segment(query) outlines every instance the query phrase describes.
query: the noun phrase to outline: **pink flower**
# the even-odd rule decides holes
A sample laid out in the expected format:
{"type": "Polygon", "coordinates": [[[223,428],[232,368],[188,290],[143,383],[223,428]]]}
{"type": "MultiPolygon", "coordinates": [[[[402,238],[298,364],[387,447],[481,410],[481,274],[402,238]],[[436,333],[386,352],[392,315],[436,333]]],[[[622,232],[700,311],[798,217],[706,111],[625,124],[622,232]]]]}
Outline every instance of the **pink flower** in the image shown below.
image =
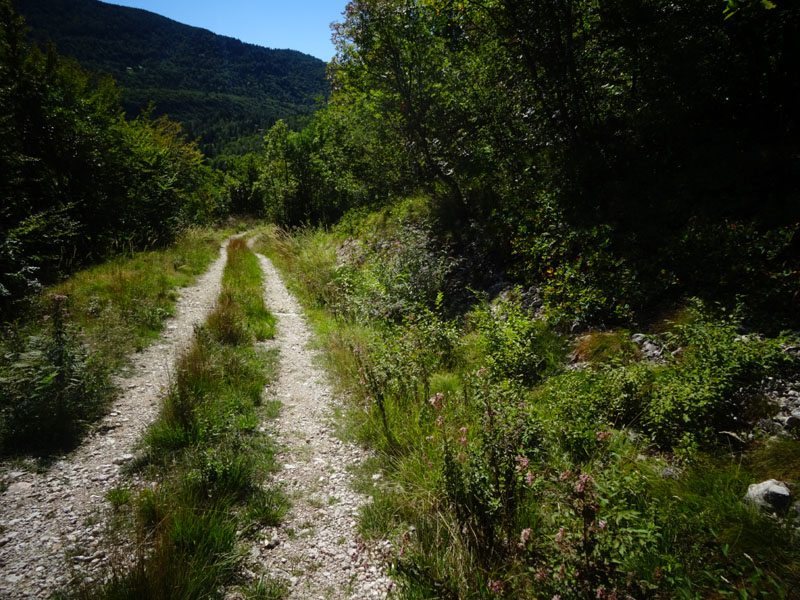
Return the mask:
{"type": "Polygon", "coordinates": [[[607,439],[612,436],[612,432],[610,431],[604,431],[602,432],[596,432],[596,438],[598,442],[603,442],[607,439]]]}
{"type": "Polygon", "coordinates": [[[530,486],[535,482],[536,476],[532,472],[528,471],[525,477],[526,484],[530,486]]]}
{"type": "Polygon", "coordinates": [[[443,426],[444,419],[443,415],[439,415],[436,420],[435,423],[436,425],[440,427],[443,426]]]}
{"type": "Polygon", "coordinates": [[[466,454],[460,453],[457,455],[458,460],[462,461],[462,462],[466,460],[467,458],[466,454]]]}
{"type": "Polygon", "coordinates": [[[489,591],[495,594],[501,594],[503,591],[503,584],[501,581],[491,580],[488,583],[488,587],[489,591]]]}
{"type": "Polygon", "coordinates": [[[600,520],[598,523],[598,528],[602,531],[604,531],[605,530],[607,526],[607,522],[603,520],[600,520]]]}
{"type": "Polygon", "coordinates": [[[459,439],[459,443],[463,446],[466,446],[467,442],[467,438],[466,437],[462,437],[459,439]]]}
{"type": "Polygon", "coordinates": [[[444,399],[443,393],[438,392],[427,401],[436,409],[441,409],[442,400],[444,399]]]}
{"type": "Polygon", "coordinates": [[[547,572],[542,568],[540,568],[537,572],[535,576],[536,581],[538,582],[542,582],[546,580],[547,578],[547,572]]]}
{"type": "Polygon", "coordinates": [[[527,543],[530,538],[532,532],[530,528],[526,528],[521,531],[520,539],[523,544],[527,543]]]}
{"type": "Polygon", "coordinates": [[[520,455],[515,456],[515,461],[519,464],[514,468],[519,472],[528,467],[530,463],[529,459],[520,455]]]}
{"type": "Polygon", "coordinates": [[[466,434],[468,431],[469,427],[465,426],[463,428],[462,426],[459,430],[462,434],[466,434]]]}
{"type": "Polygon", "coordinates": [[[565,534],[565,530],[564,527],[560,527],[558,532],[555,537],[555,540],[557,544],[561,544],[563,540],[565,534]]]}
{"type": "Polygon", "coordinates": [[[572,474],[571,470],[566,470],[560,474],[560,480],[564,480],[570,477],[572,474]]]}
{"type": "Polygon", "coordinates": [[[579,493],[583,493],[587,487],[589,487],[594,481],[590,475],[586,473],[581,473],[575,485],[575,491],[579,493]]]}

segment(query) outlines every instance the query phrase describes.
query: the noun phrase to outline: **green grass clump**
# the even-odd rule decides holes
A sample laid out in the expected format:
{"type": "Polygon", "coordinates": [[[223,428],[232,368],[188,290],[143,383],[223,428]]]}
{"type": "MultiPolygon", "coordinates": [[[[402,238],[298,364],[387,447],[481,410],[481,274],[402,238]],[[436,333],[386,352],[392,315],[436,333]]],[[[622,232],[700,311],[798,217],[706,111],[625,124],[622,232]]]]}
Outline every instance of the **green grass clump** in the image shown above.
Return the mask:
{"type": "Polygon", "coordinates": [[[573,353],[573,357],[575,361],[588,363],[594,367],[605,364],[621,363],[626,364],[633,362],[641,358],[641,352],[631,339],[629,331],[624,330],[616,331],[594,332],[581,336],[576,339],[573,353]]]}
{"type": "Polygon", "coordinates": [[[114,488],[108,491],[106,495],[106,498],[113,507],[117,509],[123,506],[130,504],[132,497],[131,490],[125,486],[121,488],[114,488]]]}
{"type": "Polygon", "coordinates": [[[121,256],[110,261],[79,272],[52,289],[52,293],[67,296],[69,300],[71,321],[84,332],[89,346],[102,355],[111,369],[121,366],[132,351],[144,349],[160,333],[163,320],[173,313],[178,288],[191,285],[217,256],[224,233],[207,229],[192,228],[185,231],[172,246],[158,250],[134,253],[130,256],[121,256]]]}
{"type": "Polygon", "coordinates": [[[569,341],[525,308],[517,294],[464,307],[460,314],[443,316],[441,295],[431,304],[426,292],[408,293],[401,308],[385,283],[402,277],[396,263],[371,260],[370,249],[389,244],[404,227],[384,214],[349,224],[349,231],[303,231],[293,236],[273,231],[264,238],[268,252],[307,305],[330,367],[353,399],[339,427],[340,434],[372,446],[377,456],[358,479],[359,489],[374,499],[361,510],[360,531],[366,537],[392,540],[397,550],[391,561],[401,598],[716,598],[791,598],[800,583],[800,548],[789,521],[774,519],[742,501],[749,484],[769,478],[800,484],[796,439],[764,443],[752,426],[769,412],[761,393],[762,381],[796,374],[797,362],[782,348],[792,340],[741,334],[741,321],[691,300],[670,323],[655,323],[650,337],[665,349],[661,363],[644,362],[626,330],[589,334],[574,342],[575,355],[585,366],[564,368],[569,341]],[[370,477],[379,468],[385,476],[377,482],[370,477]],[[359,232],[360,240],[345,238],[359,232]]]}
{"type": "MultiPolygon", "coordinates": [[[[146,434],[147,472],[160,481],[155,488],[142,490],[135,502],[136,526],[144,549],[131,568],[116,571],[109,583],[77,591],[75,598],[137,599],[212,598],[233,582],[240,556],[236,549],[237,531],[248,531],[255,524],[276,524],[289,506],[280,490],[263,487],[263,481],[274,468],[274,450],[269,439],[259,432],[261,396],[274,368],[276,353],[256,346],[254,331],[272,331],[275,319],[259,303],[263,286],[255,257],[243,242],[231,241],[221,297],[207,324],[197,329],[193,343],[177,362],[174,384],[167,394],[159,417],[146,434]],[[231,320],[241,320],[239,330],[231,320]],[[248,311],[247,305],[259,308],[248,311]]],[[[281,587],[265,580],[264,586],[250,591],[264,596],[281,587]]]]}

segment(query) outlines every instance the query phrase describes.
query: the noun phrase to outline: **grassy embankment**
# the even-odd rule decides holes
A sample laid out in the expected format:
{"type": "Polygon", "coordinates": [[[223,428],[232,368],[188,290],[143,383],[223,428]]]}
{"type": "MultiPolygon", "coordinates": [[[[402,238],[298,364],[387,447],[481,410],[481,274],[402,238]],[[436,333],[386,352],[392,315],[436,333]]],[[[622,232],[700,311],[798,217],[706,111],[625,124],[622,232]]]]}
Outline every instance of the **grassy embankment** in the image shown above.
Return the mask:
{"type": "MultiPolygon", "coordinates": [[[[144,452],[136,467],[157,484],[141,490],[118,489],[109,494],[109,501],[120,511],[119,534],[128,543],[135,539],[136,557],[132,565],[123,557],[106,585],[89,585],[69,596],[73,598],[146,599],[214,598],[220,595],[223,587],[234,583],[241,552],[238,543],[262,525],[274,525],[287,508],[287,501],[280,491],[263,485],[274,465],[272,443],[258,428],[263,418],[277,415],[278,402],[263,403],[262,392],[274,373],[277,351],[264,349],[258,342],[274,337],[274,318],[264,306],[262,276],[258,260],[241,239],[233,239],[228,248],[228,261],[223,278],[223,289],[216,306],[203,327],[198,328],[191,347],[178,359],[174,384],[166,395],[158,420],[149,428],[143,442],[144,452]]],[[[249,598],[278,598],[284,589],[282,584],[264,578],[243,590],[249,598]]]]}
{"type": "Polygon", "coordinates": [[[170,247],[159,250],[133,253],[76,273],[64,282],[44,291],[26,312],[13,323],[5,324],[0,349],[0,376],[2,383],[0,402],[0,453],[46,455],[51,452],[69,449],[77,443],[88,425],[102,414],[115,393],[108,376],[124,368],[129,355],[142,349],[158,337],[165,318],[173,313],[179,287],[190,286],[218,254],[221,241],[233,232],[190,228],[170,247]]]}
{"type": "Polygon", "coordinates": [[[381,214],[372,214],[328,231],[307,230],[291,235],[266,227],[261,242],[309,311],[332,370],[354,399],[342,421],[343,433],[370,445],[378,454],[366,472],[381,468],[386,475],[379,484],[366,477],[362,489],[375,499],[361,511],[361,530],[367,537],[391,539],[395,544],[394,573],[400,584],[400,598],[791,598],[800,591],[800,548],[791,517],[771,517],[743,501],[748,485],[770,477],[800,483],[800,443],[795,436],[770,439],[752,425],[775,409],[763,402],[763,381],[797,375],[797,363],[780,346],[788,337],[741,336],[737,317],[689,299],[683,307],[647,326],[647,339],[663,349],[661,360],[648,360],[623,328],[569,338],[533,317],[518,292],[492,299],[477,294],[471,306],[460,309],[437,291],[452,288],[454,270],[445,243],[432,237],[423,204],[412,202],[381,214]],[[570,355],[581,367],[567,368],[570,355]]]}

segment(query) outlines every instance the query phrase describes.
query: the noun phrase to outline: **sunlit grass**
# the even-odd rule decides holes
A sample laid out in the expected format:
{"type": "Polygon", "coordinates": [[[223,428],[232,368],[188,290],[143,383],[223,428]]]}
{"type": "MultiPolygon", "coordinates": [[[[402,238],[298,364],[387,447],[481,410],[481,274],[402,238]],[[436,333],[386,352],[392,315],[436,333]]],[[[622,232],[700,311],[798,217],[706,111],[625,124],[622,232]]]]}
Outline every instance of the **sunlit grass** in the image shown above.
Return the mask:
{"type": "MultiPolygon", "coordinates": [[[[288,501],[279,489],[263,484],[275,468],[273,444],[257,427],[267,413],[275,415],[274,405],[261,409],[261,397],[274,371],[276,352],[256,345],[257,332],[273,332],[274,319],[262,302],[263,284],[257,260],[244,243],[235,240],[229,244],[221,298],[205,326],[198,328],[192,344],[177,361],[174,383],[165,398],[161,414],[145,436],[146,461],[138,466],[159,483],[140,492],[136,501],[137,528],[141,535],[142,553],[132,565],[115,571],[110,583],[99,586],[89,585],[74,593],[73,598],[159,598],[214,598],[224,586],[232,585],[241,555],[236,549],[238,531],[242,533],[278,523],[288,508],[288,501]],[[247,305],[259,309],[247,311],[247,305]]],[[[247,592],[252,598],[269,598],[284,589],[280,583],[265,579],[247,592]]]]}

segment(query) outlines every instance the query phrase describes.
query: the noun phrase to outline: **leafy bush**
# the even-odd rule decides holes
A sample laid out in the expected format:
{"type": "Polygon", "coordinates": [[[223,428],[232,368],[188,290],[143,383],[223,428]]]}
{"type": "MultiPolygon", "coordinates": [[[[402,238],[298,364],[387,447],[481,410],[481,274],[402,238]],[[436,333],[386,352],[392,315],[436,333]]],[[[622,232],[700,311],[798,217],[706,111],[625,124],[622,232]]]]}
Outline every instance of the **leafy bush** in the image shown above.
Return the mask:
{"type": "Polygon", "coordinates": [[[67,297],[52,294],[48,328],[39,333],[30,335],[8,327],[6,338],[0,346],[3,354],[0,364],[0,451],[7,453],[31,451],[39,453],[69,449],[77,443],[88,424],[100,416],[112,396],[112,388],[106,367],[98,357],[90,353],[75,330],[67,326],[67,297]]]}
{"type": "Polygon", "coordinates": [[[588,451],[594,446],[593,435],[600,425],[618,427],[632,426],[642,431],[661,448],[690,450],[698,445],[705,446],[729,437],[724,432],[745,432],[760,415],[754,411],[758,404],[759,386],[765,377],[778,375],[791,367],[794,361],[781,349],[781,339],[763,339],[739,335],[737,320],[732,317],[720,319],[707,316],[700,306],[694,309],[694,317],[690,323],[675,326],[673,332],[665,335],[663,341],[671,352],[664,366],[637,364],[622,366],[607,366],[595,371],[566,373],[547,382],[537,395],[553,416],[554,425],[574,452],[588,451]]]}
{"type": "Polygon", "coordinates": [[[562,337],[555,333],[545,321],[535,318],[521,306],[519,302],[510,297],[502,299],[491,305],[485,304],[477,308],[471,316],[471,323],[481,335],[482,352],[486,358],[486,365],[497,379],[514,379],[528,386],[554,373],[562,366],[566,353],[566,346],[562,337]]]}

